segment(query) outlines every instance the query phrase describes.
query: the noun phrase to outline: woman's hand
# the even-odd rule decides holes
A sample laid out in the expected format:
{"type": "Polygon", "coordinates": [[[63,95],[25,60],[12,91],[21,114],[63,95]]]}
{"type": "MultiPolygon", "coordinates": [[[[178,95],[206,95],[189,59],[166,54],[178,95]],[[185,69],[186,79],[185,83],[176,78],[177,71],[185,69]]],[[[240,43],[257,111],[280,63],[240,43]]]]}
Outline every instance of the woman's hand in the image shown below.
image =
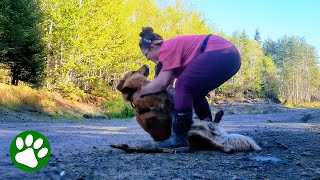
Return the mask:
{"type": "Polygon", "coordinates": [[[133,97],[133,101],[135,101],[137,99],[141,98],[142,95],[144,95],[156,93],[166,89],[172,80],[173,78],[173,70],[169,70],[167,71],[161,71],[157,77],[148,84],[145,86],[144,86],[139,90],[134,93],[132,99],[133,97]]]}

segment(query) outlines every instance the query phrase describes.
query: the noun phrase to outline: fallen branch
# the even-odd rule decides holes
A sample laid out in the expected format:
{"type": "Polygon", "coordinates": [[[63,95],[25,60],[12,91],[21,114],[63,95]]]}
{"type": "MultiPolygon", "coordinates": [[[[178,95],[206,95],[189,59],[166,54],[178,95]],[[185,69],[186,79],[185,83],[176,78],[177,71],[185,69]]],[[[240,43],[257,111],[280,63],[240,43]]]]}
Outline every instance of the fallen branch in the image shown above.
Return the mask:
{"type": "Polygon", "coordinates": [[[172,148],[174,149],[167,148],[149,147],[130,147],[126,144],[112,144],[114,145],[110,145],[110,147],[122,150],[126,152],[127,153],[174,153],[185,153],[190,152],[190,149],[188,147],[182,148],[172,148]]]}

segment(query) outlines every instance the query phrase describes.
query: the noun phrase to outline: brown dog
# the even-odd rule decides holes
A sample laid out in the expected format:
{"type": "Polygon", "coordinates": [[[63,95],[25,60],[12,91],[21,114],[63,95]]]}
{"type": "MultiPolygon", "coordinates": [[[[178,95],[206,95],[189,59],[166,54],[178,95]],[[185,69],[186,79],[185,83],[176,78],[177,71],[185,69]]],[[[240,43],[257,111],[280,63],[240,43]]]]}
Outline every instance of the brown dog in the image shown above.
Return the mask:
{"type": "Polygon", "coordinates": [[[117,88],[122,94],[122,95],[125,100],[130,102],[135,109],[136,113],[136,118],[141,127],[147,132],[148,132],[155,141],[163,141],[167,139],[171,136],[172,117],[173,111],[173,98],[166,91],[162,91],[154,94],[146,95],[140,98],[132,99],[133,94],[139,89],[149,83],[150,81],[147,80],[147,76],[149,75],[149,68],[147,65],[143,65],[139,70],[135,71],[128,71],[125,75],[120,81],[117,88]]]}

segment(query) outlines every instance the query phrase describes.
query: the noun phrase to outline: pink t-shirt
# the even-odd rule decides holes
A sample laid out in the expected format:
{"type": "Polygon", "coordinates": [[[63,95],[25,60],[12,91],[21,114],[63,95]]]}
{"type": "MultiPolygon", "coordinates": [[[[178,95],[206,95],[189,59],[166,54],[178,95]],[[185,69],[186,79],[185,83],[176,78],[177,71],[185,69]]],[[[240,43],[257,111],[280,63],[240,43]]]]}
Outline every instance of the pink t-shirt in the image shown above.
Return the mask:
{"type": "MultiPolygon", "coordinates": [[[[185,35],[183,36],[179,36],[172,39],[166,40],[161,46],[159,54],[159,59],[163,65],[161,71],[163,71],[175,69],[175,74],[176,78],[181,73],[188,63],[189,63],[197,56],[201,53],[201,46],[207,35],[185,35]]],[[[221,37],[213,35],[209,39],[205,51],[209,51],[223,49],[232,47],[233,45],[231,42],[221,37]]]]}

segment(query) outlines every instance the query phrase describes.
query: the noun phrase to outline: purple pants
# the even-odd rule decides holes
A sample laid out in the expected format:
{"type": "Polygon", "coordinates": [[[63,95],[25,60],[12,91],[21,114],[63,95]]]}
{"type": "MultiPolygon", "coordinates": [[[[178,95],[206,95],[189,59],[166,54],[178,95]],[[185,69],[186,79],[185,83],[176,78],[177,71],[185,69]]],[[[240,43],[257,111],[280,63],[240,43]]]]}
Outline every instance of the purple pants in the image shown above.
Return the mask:
{"type": "Polygon", "coordinates": [[[218,87],[228,80],[237,73],[240,68],[241,64],[241,60],[240,55],[238,51],[235,47],[225,49],[210,51],[202,53],[190,62],[188,65],[177,79],[175,86],[176,91],[175,100],[175,110],[178,112],[190,112],[194,109],[199,118],[199,119],[210,118],[212,119],[211,111],[210,110],[209,105],[205,97],[210,91],[218,87]]]}

